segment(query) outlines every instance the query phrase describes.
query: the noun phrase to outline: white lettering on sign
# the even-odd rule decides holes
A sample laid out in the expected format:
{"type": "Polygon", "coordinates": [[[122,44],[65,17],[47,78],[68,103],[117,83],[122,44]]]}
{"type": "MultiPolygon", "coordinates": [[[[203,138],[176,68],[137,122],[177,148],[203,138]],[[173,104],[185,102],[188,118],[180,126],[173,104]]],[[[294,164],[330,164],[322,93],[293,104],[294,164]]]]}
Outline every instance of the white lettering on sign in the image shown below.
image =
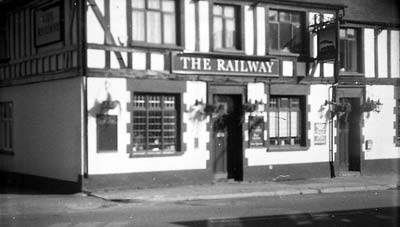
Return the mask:
{"type": "Polygon", "coordinates": [[[216,64],[213,68],[212,62],[210,58],[204,58],[192,57],[180,56],[179,60],[182,62],[182,70],[191,70],[208,71],[215,70],[218,72],[230,72],[247,73],[245,72],[254,73],[273,73],[273,67],[276,62],[270,61],[261,61],[245,60],[241,60],[219,59],[221,58],[216,59],[216,64]]]}

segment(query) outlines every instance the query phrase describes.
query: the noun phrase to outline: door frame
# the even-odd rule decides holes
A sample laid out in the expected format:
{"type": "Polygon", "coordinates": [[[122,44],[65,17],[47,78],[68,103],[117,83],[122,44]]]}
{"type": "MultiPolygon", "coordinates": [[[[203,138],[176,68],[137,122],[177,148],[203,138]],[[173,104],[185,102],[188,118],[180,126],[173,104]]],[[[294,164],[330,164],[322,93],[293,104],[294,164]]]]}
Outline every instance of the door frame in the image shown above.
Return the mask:
{"type": "MultiPolygon", "coordinates": [[[[350,171],[350,162],[349,158],[350,154],[348,151],[349,148],[347,148],[347,151],[341,151],[340,143],[344,142],[341,141],[339,136],[341,131],[340,127],[340,123],[337,117],[335,123],[336,131],[335,142],[336,146],[335,159],[334,165],[335,163],[336,169],[335,167],[336,172],[346,171],[350,171]],[[344,165],[340,163],[341,155],[346,155],[347,163],[344,165]]],[[[335,90],[336,93],[335,98],[335,102],[339,102],[341,98],[342,99],[348,98],[351,99],[358,99],[361,106],[365,101],[365,86],[347,86],[339,85],[335,90]]],[[[362,133],[362,129],[364,125],[364,121],[363,114],[360,109],[359,132],[359,144],[360,168],[359,172],[362,172],[364,164],[365,156],[363,149],[364,137],[362,133]]],[[[346,146],[349,147],[349,145],[346,146]]]]}
{"type": "MultiPolygon", "coordinates": [[[[241,104],[245,104],[244,103],[246,99],[247,90],[246,86],[242,85],[225,83],[224,84],[212,83],[208,83],[207,86],[207,103],[214,104],[214,98],[213,100],[214,95],[241,95],[241,104]]],[[[210,122],[208,126],[210,137],[210,144],[209,142],[210,157],[209,161],[206,166],[213,172],[215,178],[217,179],[221,177],[216,175],[213,168],[215,160],[214,153],[215,155],[215,149],[214,151],[215,144],[212,122],[210,122]]],[[[240,151],[242,159],[241,164],[242,174],[241,178],[243,179],[243,173],[244,167],[247,162],[244,156],[244,150],[245,146],[244,135],[243,128],[244,130],[244,121],[241,126],[242,128],[241,142],[242,146],[240,151]]],[[[228,169],[226,175],[226,180],[228,177],[228,169]]]]}

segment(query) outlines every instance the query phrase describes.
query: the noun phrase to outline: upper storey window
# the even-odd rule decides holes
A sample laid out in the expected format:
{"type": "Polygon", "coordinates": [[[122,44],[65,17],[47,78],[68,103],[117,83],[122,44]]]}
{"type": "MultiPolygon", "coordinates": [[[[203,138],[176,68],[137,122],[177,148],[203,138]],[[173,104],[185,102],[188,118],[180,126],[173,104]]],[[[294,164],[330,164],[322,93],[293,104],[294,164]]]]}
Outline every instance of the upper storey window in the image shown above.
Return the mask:
{"type": "Polygon", "coordinates": [[[240,32],[239,26],[240,22],[239,13],[239,7],[230,5],[215,4],[213,7],[213,40],[214,50],[241,50],[240,39],[240,32]]]}
{"type": "Polygon", "coordinates": [[[273,51],[290,51],[288,52],[303,54],[305,51],[305,17],[304,13],[300,12],[289,11],[279,10],[270,9],[268,13],[269,29],[268,35],[269,43],[269,49],[273,51]]]}
{"type": "Polygon", "coordinates": [[[132,42],[140,42],[152,44],[171,44],[175,45],[177,43],[176,38],[176,4],[175,0],[132,0],[132,42]]]}
{"type": "Polygon", "coordinates": [[[340,67],[341,71],[352,72],[359,72],[360,70],[358,56],[360,56],[359,51],[360,47],[359,46],[359,35],[357,29],[351,28],[341,28],[340,31],[340,67]]]}

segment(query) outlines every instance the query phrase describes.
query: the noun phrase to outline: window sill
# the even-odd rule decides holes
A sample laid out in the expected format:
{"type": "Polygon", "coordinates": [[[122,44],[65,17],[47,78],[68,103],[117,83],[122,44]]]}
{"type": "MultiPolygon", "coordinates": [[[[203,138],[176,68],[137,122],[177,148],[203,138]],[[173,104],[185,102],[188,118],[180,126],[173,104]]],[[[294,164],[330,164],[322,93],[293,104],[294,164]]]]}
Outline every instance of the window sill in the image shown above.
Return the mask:
{"type": "Polygon", "coordinates": [[[241,55],[245,54],[244,50],[232,49],[213,49],[213,52],[217,53],[230,54],[237,55],[241,55]]]}
{"type": "Polygon", "coordinates": [[[285,57],[290,57],[297,58],[302,55],[301,54],[289,52],[287,51],[270,51],[269,50],[268,55],[274,56],[285,57]]]}
{"type": "Polygon", "coordinates": [[[267,152],[289,152],[302,151],[306,151],[310,148],[307,146],[275,146],[269,146],[271,147],[267,148],[267,152]]]}
{"type": "Polygon", "coordinates": [[[164,154],[135,154],[133,153],[129,154],[129,158],[145,158],[162,157],[170,157],[181,156],[185,153],[183,152],[174,152],[176,153],[164,154]]]}
{"type": "Polygon", "coordinates": [[[159,44],[141,43],[131,43],[129,46],[129,47],[139,49],[147,49],[162,50],[166,50],[183,51],[184,49],[184,47],[172,44],[159,44]]]}
{"type": "Polygon", "coordinates": [[[344,71],[340,71],[339,74],[339,76],[343,76],[356,77],[364,77],[364,74],[359,72],[352,72],[344,71]]]}

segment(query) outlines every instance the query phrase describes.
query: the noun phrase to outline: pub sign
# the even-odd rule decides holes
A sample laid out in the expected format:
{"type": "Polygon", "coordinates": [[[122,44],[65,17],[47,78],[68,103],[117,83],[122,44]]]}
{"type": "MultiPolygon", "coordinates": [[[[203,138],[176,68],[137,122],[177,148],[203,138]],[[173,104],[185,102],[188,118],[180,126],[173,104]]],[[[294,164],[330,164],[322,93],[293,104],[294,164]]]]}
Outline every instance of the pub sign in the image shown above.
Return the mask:
{"type": "Polygon", "coordinates": [[[62,40],[62,12],[60,4],[53,4],[37,8],[35,11],[35,45],[40,46],[60,41],[62,40]]]}

